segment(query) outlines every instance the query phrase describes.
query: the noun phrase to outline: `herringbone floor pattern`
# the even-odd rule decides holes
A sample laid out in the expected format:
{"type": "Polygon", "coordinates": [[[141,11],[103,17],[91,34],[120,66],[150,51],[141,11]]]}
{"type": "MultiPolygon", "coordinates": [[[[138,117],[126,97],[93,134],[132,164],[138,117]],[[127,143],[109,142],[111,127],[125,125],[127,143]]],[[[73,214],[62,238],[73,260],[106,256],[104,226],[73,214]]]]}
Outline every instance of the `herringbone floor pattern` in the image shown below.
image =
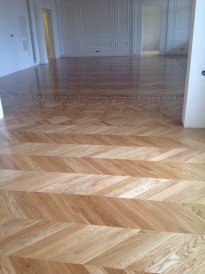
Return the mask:
{"type": "MultiPolygon", "coordinates": [[[[131,274],[205,274],[205,130],[182,129],[181,123],[182,99],[170,100],[99,99],[71,100],[17,98],[11,94],[2,98],[6,116],[0,123],[0,272],[4,274],[131,274]]],[[[157,67],[152,58],[146,57],[146,62],[152,63],[153,75],[149,75],[147,85],[152,86],[151,76],[164,77],[163,71],[157,71],[157,67]]],[[[169,59],[167,67],[168,71],[181,71],[181,67],[169,59]]],[[[119,58],[118,68],[123,70],[128,59],[119,58]]],[[[9,87],[15,83],[17,76],[10,76],[9,87]]],[[[184,83],[184,77],[179,77],[181,87],[184,83]]],[[[146,81],[146,75],[141,74],[141,81],[146,81]]],[[[90,83],[87,79],[84,92],[90,83]]],[[[25,80],[32,83],[35,79],[25,80]]],[[[109,84],[105,93],[109,92],[109,84]]]]}

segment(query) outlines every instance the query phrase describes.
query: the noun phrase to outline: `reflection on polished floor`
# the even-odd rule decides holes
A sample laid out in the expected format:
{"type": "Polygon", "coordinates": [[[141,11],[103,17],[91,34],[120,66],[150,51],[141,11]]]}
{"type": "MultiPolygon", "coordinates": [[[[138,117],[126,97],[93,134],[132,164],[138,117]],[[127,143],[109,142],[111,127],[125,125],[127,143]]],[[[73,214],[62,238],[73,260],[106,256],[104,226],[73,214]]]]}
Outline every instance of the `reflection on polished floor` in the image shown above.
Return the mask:
{"type": "Polygon", "coordinates": [[[1,90],[3,106],[6,116],[0,123],[0,272],[11,274],[68,274],[176,274],[204,274],[205,232],[205,129],[182,129],[181,121],[186,60],[168,57],[120,58],[107,58],[61,59],[49,66],[40,66],[1,79],[1,90]]]}
{"type": "Polygon", "coordinates": [[[29,96],[90,96],[112,96],[116,97],[121,96],[127,97],[144,96],[183,96],[185,77],[185,69],[181,64],[186,62],[186,58],[182,57],[146,56],[142,58],[136,57],[112,57],[90,58],[62,58],[51,62],[49,66],[45,65],[38,66],[3,78],[0,85],[0,94],[5,94],[29,96]]]}

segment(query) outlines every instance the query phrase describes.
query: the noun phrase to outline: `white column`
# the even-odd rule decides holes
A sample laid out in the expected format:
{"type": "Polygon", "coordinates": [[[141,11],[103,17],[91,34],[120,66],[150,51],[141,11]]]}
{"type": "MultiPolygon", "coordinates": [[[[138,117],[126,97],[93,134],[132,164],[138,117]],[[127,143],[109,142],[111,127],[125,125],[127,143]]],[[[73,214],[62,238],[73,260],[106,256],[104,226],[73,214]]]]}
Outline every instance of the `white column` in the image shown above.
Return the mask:
{"type": "Polygon", "coordinates": [[[193,0],[193,8],[192,21],[190,42],[189,55],[187,75],[185,93],[185,97],[183,115],[183,121],[184,127],[189,128],[205,128],[205,76],[202,76],[202,71],[205,70],[205,0],[193,0]]]}
{"type": "Polygon", "coordinates": [[[0,98],[0,118],[1,120],[4,116],[2,105],[1,100],[0,98]]]}

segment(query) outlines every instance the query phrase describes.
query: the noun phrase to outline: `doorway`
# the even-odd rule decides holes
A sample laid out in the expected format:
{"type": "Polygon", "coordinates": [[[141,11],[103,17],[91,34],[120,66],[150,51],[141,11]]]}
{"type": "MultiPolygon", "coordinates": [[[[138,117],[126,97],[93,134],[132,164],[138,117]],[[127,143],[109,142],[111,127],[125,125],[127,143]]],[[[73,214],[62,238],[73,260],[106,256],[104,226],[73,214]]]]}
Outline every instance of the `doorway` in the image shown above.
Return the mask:
{"type": "Polygon", "coordinates": [[[142,49],[143,55],[159,55],[160,53],[160,45],[161,25],[161,8],[162,7],[154,5],[156,6],[144,6],[143,9],[143,23],[142,44],[142,49]]]}
{"type": "Polygon", "coordinates": [[[46,47],[47,56],[48,60],[52,60],[50,59],[55,58],[54,44],[53,39],[52,23],[52,19],[51,10],[47,9],[43,9],[42,11],[42,15],[43,21],[44,31],[46,47]]]}

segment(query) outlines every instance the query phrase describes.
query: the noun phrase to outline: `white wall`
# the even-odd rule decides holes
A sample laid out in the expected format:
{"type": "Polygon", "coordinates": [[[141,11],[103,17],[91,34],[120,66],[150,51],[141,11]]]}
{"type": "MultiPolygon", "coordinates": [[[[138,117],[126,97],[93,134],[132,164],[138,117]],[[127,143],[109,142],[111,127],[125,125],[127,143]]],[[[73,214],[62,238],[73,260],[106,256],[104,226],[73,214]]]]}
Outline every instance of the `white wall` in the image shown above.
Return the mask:
{"type": "Polygon", "coordinates": [[[169,0],[168,22],[167,47],[167,53],[172,54],[187,54],[188,52],[189,37],[190,31],[191,16],[192,4],[192,0],[169,0]]]}
{"type": "Polygon", "coordinates": [[[201,72],[205,70],[205,33],[204,29],[205,23],[205,18],[204,14],[205,8],[205,0],[195,0],[197,6],[193,5],[192,28],[192,35],[190,41],[189,57],[188,66],[186,85],[185,92],[185,96],[183,116],[183,121],[184,127],[191,128],[205,128],[205,76],[202,76],[201,72]]]}
{"type": "Polygon", "coordinates": [[[0,0],[0,35],[1,39],[0,46],[0,76],[2,76],[24,69],[34,65],[33,55],[31,45],[30,33],[29,29],[27,12],[26,1],[24,0],[0,0]]]}
{"type": "Polygon", "coordinates": [[[60,43],[61,55],[66,56],[80,56],[113,55],[128,55],[132,53],[140,55],[142,51],[142,42],[143,38],[142,33],[143,23],[143,7],[148,6],[161,6],[160,48],[162,54],[168,53],[170,54],[183,53],[187,53],[190,28],[190,22],[191,4],[192,0],[57,0],[58,17],[59,25],[60,43]],[[180,51],[182,47],[184,50],[180,51]],[[96,53],[97,50],[101,52],[96,53]]]}
{"type": "MultiPolygon", "coordinates": [[[[54,56],[57,58],[63,56],[85,56],[108,55],[118,55],[141,54],[142,38],[142,9],[144,5],[157,5],[161,3],[162,9],[161,48],[162,53],[166,53],[166,16],[168,12],[168,0],[30,0],[32,11],[32,20],[34,31],[34,39],[36,51],[37,63],[48,63],[43,29],[42,12],[43,8],[50,9],[52,14],[52,24],[54,40],[54,56]]],[[[34,65],[28,19],[26,0],[0,0],[0,35],[1,39],[0,48],[0,77],[32,66],[34,65]],[[12,33],[15,36],[11,37],[12,33]]],[[[169,0],[168,35],[167,52],[172,54],[180,53],[183,46],[185,54],[188,48],[187,43],[189,35],[189,26],[191,6],[191,0],[169,0]]]]}
{"type": "Polygon", "coordinates": [[[1,100],[0,98],[0,118],[1,120],[4,116],[2,105],[1,100]]]}
{"type": "Polygon", "coordinates": [[[143,50],[159,50],[160,48],[160,37],[161,19],[161,11],[160,7],[154,6],[156,7],[148,6],[143,8],[143,50]]]}
{"type": "Polygon", "coordinates": [[[31,37],[28,18],[28,14],[26,0],[0,0],[0,35],[1,39],[0,48],[0,77],[28,68],[36,64],[48,62],[47,57],[42,17],[42,8],[50,9],[52,14],[52,25],[54,40],[54,57],[57,58],[61,57],[59,38],[57,12],[55,0],[29,0],[30,3],[35,47],[36,55],[36,61],[34,64],[34,59],[31,41],[31,37]]]}
{"type": "Polygon", "coordinates": [[[61,2],[58,8],[59,28],[61,47],[61,54],[64,56],[87,56],[120,55],[141,54],[142,46],[142,14],[144,6],[157,5],[161,7],[162,22],[160,30],[161,37],[160,42],[161,53],[164,54],[166,49],[167,14],[168,10],[168,0],[85,0],[57,0],[61,2]]]}
{"type": "Polygon", "coordinates": [[[61,0],[61,7],[59,17],[61,24],[62,31],[61,32],[63,45],[61,45],[62,55],[67,56],[87,56],[110,55],[127,55],[131,53],[131,0],[65,0],[61,0]]]}

